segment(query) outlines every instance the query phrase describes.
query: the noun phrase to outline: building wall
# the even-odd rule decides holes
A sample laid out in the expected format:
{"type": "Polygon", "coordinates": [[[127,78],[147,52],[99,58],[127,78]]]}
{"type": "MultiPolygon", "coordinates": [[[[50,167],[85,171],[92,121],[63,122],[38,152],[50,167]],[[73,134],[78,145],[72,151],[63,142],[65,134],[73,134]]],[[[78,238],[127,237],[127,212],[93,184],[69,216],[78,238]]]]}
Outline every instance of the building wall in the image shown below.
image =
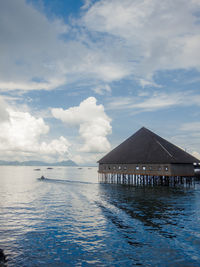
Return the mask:
{"type": "Polygon", "coordinates": [[[116,173],[131,174],[150,175],[160,176],[159,175],[171,176],[171,168],[170,164],[99,164],[99,172],[102,173],[116,173]]]}
{"type": "Polygon", "coordinates": [[[193,164],[171,164],[171,170],[174,176],[195,176],[194,168],[193,164]]]}
{"type": "Polygon", "coordinates": [[[99,173],[128,174],[144,175],[155,176],[194,176],[194,166],[191,164],[99,164],[99,173]]]}

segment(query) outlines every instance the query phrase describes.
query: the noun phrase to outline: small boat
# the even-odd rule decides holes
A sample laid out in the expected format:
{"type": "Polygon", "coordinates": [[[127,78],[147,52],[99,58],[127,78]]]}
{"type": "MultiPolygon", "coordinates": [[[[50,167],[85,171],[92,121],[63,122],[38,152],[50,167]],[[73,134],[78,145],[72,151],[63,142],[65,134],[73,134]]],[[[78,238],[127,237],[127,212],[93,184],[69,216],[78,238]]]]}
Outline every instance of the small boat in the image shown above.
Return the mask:
{"type": "Polygon", "coordinates": [[[46,168],[50,170],[54,168],[51,167],[46,168]]]}
{"type": "Polygon", "coordinates": [[[35,171],[40,171],[42,169],[38,168],[36,169],[33,170],[35,171]]]}
{"type": "Polygon", "coordinates": [[[42,175],[40,179],[43,180],[46,178],[42,175]]]}

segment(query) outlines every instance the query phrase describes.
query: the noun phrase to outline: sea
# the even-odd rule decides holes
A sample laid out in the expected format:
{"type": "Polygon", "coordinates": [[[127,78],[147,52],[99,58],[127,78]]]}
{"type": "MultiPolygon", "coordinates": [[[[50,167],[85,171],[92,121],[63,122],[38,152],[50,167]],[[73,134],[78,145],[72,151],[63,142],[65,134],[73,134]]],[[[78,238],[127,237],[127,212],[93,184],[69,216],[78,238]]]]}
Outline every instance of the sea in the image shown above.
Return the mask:
{"type": "Polygon", "coordinates": [[[171,186],[134,186],[110,184],[98,184],[97,167],[54,167],[50,170],[46,167],[14,166],[0,166],[0,245],[7,257],[7,262],[3,266],[118,266],[157,266],[161,267],[174,266],[200,266],[200,182],[198,181],[192,184],[171,186]],[[43,175],[48,179],[42,180],[38,179],[43,175]]]}

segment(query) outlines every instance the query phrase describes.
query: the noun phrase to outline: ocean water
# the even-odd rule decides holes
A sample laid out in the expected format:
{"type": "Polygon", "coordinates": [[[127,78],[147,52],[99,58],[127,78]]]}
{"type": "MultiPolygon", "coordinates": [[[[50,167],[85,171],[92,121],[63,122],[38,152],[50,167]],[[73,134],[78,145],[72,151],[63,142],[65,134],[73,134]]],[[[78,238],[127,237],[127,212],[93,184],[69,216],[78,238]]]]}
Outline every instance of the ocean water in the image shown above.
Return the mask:
{"type": "Polygon", "coordinates": [[[7,266],[138,266],[200,266],[200,183],[198,182],[190,186],[168,187],[132,187],[120,185],[98,184],[97,173],[97,168],[57,167],[50,170],[45,167],[16,167],[0,166],[0,248],[4,249],[8,259],[7,266]],[[42,174],[49,179],[43,181],[38,179],[42,174]],[[40,168],[40,171],[35,171],[34,168],[40,168]]]}

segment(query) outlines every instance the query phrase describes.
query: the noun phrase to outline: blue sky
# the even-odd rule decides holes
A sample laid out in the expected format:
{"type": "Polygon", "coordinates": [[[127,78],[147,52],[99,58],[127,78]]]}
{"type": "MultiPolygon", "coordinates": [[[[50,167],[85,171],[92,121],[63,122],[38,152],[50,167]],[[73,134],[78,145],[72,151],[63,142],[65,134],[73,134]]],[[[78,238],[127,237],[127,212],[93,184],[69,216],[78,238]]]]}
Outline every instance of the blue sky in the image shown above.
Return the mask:
{"type": "Polygon", "coordinates": [[[200,157],[200,29],[200,2],[196,0],[187,1],[183,0],[166,1],[154,0],[101,0],[97,1],[61,0],[1,0],[0,5],[0,124],[1,128],[0,139],[0,159],[15,160],[41,160],[52,161],[72,159],[79,164],[93,164],[106,153],[143,126],[148,128],[196,156],[200,157]]]}

